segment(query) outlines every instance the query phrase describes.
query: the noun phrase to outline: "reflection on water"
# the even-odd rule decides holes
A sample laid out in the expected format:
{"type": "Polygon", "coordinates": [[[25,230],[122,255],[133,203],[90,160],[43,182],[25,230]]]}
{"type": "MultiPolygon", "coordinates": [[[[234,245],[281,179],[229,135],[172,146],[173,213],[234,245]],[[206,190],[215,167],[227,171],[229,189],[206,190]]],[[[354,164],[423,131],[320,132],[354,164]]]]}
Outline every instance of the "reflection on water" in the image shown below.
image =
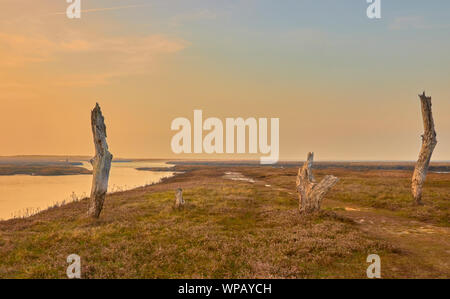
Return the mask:
{"type": "MultiPolygon", "coordinates": [[[[23,216],[26,210],[43,210],[58,203],[72,201],[76,198],[83,198],[89,196],[90,192],[92,177],[91,175],[42,176],[15,175],[13,176],[0,176],[0,219],[7,219],[16,216],[23,216]]],[[[153,183],[159,182],[162,178],[172,176],[174,172],[161,172],[139,171],[134,168],[140,167],[168,167],[166,163],[143,162],[122,162],[118,163],[112,163],[108,192],[114,192],[127,190],[153,183]]],[[[92,166],[87,162],[82,165],[91,170],[92,166]]]]}

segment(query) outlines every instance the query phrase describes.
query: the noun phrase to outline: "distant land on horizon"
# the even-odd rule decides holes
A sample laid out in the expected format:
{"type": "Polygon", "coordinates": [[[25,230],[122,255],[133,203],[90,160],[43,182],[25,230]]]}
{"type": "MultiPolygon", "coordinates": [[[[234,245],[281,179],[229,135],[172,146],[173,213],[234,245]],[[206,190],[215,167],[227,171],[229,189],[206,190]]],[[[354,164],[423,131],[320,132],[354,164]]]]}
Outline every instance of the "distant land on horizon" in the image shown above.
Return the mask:
{"type": "MultiPolygon", "coordinates": [[[[49,162],[62,162],[69,161],[67,162],[89,161],[94,156],[84,155],[17,155],[1,156],[0,154],[0,163],[9,162],[34,162],[38,161],[49,162]]],[[[184,163],[250,163],[254,164],[255,163],[259,164],[258,158],[252,159],[220,159],[214,158],[210,159],[202,158],[140,158],[118,157],[113,159],[113,162],[128,161],[162,161],[184,163]]],[[[415,163],[417,160],[337,160],[323,160],[317,159],[317,162],[328,163],[415,163]]],[[[282,159],[276,164],[285,164],[303,162],[305,161],[302,159],[282,159]]],[[[432,160],[431,163],[450,163],[450,160],[432,160]]]]}

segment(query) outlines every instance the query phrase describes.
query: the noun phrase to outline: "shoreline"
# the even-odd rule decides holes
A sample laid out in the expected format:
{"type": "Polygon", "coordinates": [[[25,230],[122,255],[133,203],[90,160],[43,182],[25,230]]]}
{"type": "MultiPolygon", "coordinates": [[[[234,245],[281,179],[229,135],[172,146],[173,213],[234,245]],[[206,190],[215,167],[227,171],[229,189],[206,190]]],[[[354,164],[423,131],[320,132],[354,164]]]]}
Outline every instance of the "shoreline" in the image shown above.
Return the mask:
{"type": "MultiPolygon", "coordinates": [[[[140,171],[156,172],[160,173],[165,172],[172,174],[166,177],[162,177],[159,181],[152,183],[134,187],[126,190],[115,190],[107,193],[109,196],[113,195],[130,193],[156,185],[162,186],[166,184],[170,184],[172,179],[177,178],[186,173],[211,168],[211,169],[222,168],[225,170],[233,169],[237,171],[248,168],[274,169],[284,169],[286,170],[299,167],[298,165],[290,164],[283,167],[276,165],[266,166],[268,165],[248,165],[244,163],[235,164],[233,163],[226,164],[222,162],[210,162],[196,161],[192,162],[182,161],[180,164],[173,161],[165,161],[171,167],[138,167],[133,169],[140,171]],[[202,163],[207,163],[206,165],[202,163]]],[[[364,171],[377,171],[408,172],[414,169],[406,169],[402,167],[398,168],[392,165],[389,165],[392,167],[385,168],[378,165],[373,165],[373,163],[360,163],[365,167],[364,169],[352,167],[352,163],[318,162],[315,168],[317,171],[327,169],[345,171],[353,171],[357,172],[364,171]]],[[[64,200],[57,202],[45,209],[41,209],[36,213],[22,217],[14,217],[6,219],[0,219],[0,223],[11,220],[24,219],[37,215],[50,209],[59,208],[71,203],[89,199],[89,195],[76,200],[68,201],[64,200]]],[[[444,171],[438,171],[431,169],[428,174],[441,175],[445,175],[450,174],[450,172],[444,171]]],[[[450,167],[446,165],[441,165],[446,163],[436,163],[435,167],[450,167]]],[[[394,163],[385,163],[387,164],[396,164],[394,163]]],[[[27,209],[23,209],[18,212],[27,209]]],[[[33,210],[33,208],[28,209],[33,210]]]]}
{"type": "Polygon", "coordinates": [[[6,164],[0,164],[0,176],[26,175],[31,176],[56,176],[79,175],[88,175],[92,174],[92,171],[80,166],[66,165],[28,165],[6,164]]]}
{"type": "Polygon", "coordinates": [[[448,176],[434,173],[429,177],[428,196],[424,208],[410,205],[410,172],[402,170],[376,170],[364,173],[343,168],[313,171],[317,179],[330,174],[340,177],[341,183],[324,199],[322,212],[309,218],[301,218],[298,212],[298,199],[295,193],[296,168],[177,166],[172,176],[164,178],[155,183],[108,195],[99,220],[86,217],[88,206],[87,198],[43,211],[30,217],[0,221],[0,255],[7,270],[2,275],[13,278],[24,272],[29,278],[63,278],[65,274],[66,258],[71,253],[80,254],[89,270],[82,273],[83,278],[192,278],[200,276],[207,278],[236,278],[263,277],[298,278],[363,277],[366,273],[361,267],[368,252],[376,252],[384,258],[384,278],[416,278],[445,277],[448,272],[443,262],[447,259],[447,238],[450,226],[445,222],[448,188],[448,176]],[[174,209],[175,192],[180,187],[187,205],[182,209],[174,209]],[[388,196],[384,195],[387,186],[396,186],[388,196]],[[340,266],[343,261],[348,265],[343,270],[340,266]],[[105,263],[104,252],[111,258],[105,263]],[[19,254],[25,258],[18,261],[15,257],[19,254]],[[411,233],[392,234],[392,231],[411,233]],[[294,268],[298,264],[306,265],[301,268],[294,268]],[[34,248],[46,248],[37,252],[34,248]],[[412,258],[418,262],[411,265],[412,258]]]}
{"type": "MultiPolygon", "coordinates": [[[[64,182],[61,188],[68,189],[66,193],[59,188],[59,193],[49,193],[48,197],[44,194],[31,200],[29,196],[21,198],[20,193],[16,195],[19,204],[17,208],[9,201],[5,201],[4,206],[5,209],[3,214],[0,218],[0,222],[16,219],[25,219],[39,214],[50,209],[61,207],[71,203],[82,201],[89,198],[90,189],[91,187],[89,177],[82,180],[86,186],[79,190],[78,183],[80,179],[76,179],[75,177],[86,177],[85,174],[92,174],[88,169],[81,168],[90,172],[82,174],[46,175],[20,174],[8,175],[0,176],[7,185],[10,180],[17,181],[21,181],[32,182],[33,186],[37,183],[42,181],[47,183],[50,182],[64,182]],[[68,183],[67,187],[63,187],[69,182],[73,180],[77,187],[74,188],[73,183],[68,183]],[[87,179],[89,182],[89,186],[87,186],[87,179]],[[55,179],[50,178],[55,176],[55,179]],[[69,178],[74,177],[74,180],[69,178]],[[12,178],[17,177],[17,179],[12,178]]],[[[149,171],[149,175],[143,174],[137,177],[130,182],[130,179],[124,181],[120,178],[123,174],[119,175],[118,179],[110,181],[108,195],[108,197],[117,193],[122,193],[162,183],[168,179],[181,174],[177,171],[173,171],[171,168],[167,168],[163,171],[149,171]]],[[[128,168],[133,171],[140,172],[135,167],[128,168]]],[[[26,189],[27,185],[18,188],[26,189]]],[[[14,191],[14,187],[9,188],[14,191]]],[[[8,191],[3,192],[8,195],[8,191]]]]}

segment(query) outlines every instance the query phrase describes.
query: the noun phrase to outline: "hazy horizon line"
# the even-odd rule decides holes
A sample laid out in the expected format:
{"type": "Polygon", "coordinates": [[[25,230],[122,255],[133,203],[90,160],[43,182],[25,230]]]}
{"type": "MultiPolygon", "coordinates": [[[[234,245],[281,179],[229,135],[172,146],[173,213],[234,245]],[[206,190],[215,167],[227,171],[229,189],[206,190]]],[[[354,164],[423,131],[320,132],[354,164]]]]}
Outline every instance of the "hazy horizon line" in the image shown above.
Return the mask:
{"type": "MultiPolygon", "coordinates": [[[[259,162],[258,158],[251,159],[245,158],[228,159],[212,158],[178,158],[156,157],[139,158],[135,157],[119,157],[112,159],[115,160],[155,160],[178,161],[200,161],[223,162],[232,161],[255,162],[259,162]]],[[[37,157],[46,158],[84,158],[89,159],[94,156],[88,155],[64,155],[60,154],[56,155],[38,154],[26,154],[24,155],[0,155],[0,158],[9,158],[32,157],[39,158],[37,157]]],[[[416,163],[416,160],[392,160],[382,159],[378,160],[368,159],[367,160],[361,159],[356,160],[334,159],[317,159],[316,162],[412,162],[416,163]]],[[[281,159],[276,163],[285,162],[293,162],[304,161],[304,159],[281,159]]],[[[450,160],[432,160],[432,162],[450,162],[450,160]]]]}

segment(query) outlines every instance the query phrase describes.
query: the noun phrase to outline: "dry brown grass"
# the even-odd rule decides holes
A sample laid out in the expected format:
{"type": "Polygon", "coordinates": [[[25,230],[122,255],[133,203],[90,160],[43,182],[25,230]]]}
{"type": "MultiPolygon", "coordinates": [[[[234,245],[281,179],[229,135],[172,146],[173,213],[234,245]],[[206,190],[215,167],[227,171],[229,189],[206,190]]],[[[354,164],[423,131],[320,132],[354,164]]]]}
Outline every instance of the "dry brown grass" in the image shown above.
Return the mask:
{"type": "MultiPolygon", "coordinates": [[[[450,226],[450,174],[429,173],[424,188],[423,198],[424,206],[418,207],[414,205],[410,190],[412,171],[398,170],[352,170],[344,168],[317,169],[313,171],[319,179],[328,173],[337,176],[340,180],[329,195],[328,199],[356,204],[394,212],[399,215],[441,226],[450,226]]],[[[277,187],[293,190],[295,185],[296,168],[274,168],[269,171],[263,172],[256,168],[242,168],[240,171],[251,177],[255,178],[277,187]]]]}
{"type": "MultiPolygon", "coordinates": [[[[401,256],[399,252],[386,242],[365,235],[355,224],[330,212],[323,213],[302,219],[297,214],[295,197],[285,192],[275,190],[256,184],[226,180],[222,178],[224,170],[211,167],[200,167],[157,185],[109,196],[100,220],[85,219],[87,201],[82,201],[46,211],[30,218],[0,222],[0,277],[17,278],[65,278],[66,259],[69,254],[79,254],[82,259],[82,274],[84,278],[329,278],[364,278],[367,265],[365,259],[370,252],[391,258],[401,256]],[[174,190],[178,187],[183,188],[187,206],[181,211],[173,210],[174,190]]],[[[385,267],[385,276],[404,277],[406,269],[391,271],[385,267]]]]}

